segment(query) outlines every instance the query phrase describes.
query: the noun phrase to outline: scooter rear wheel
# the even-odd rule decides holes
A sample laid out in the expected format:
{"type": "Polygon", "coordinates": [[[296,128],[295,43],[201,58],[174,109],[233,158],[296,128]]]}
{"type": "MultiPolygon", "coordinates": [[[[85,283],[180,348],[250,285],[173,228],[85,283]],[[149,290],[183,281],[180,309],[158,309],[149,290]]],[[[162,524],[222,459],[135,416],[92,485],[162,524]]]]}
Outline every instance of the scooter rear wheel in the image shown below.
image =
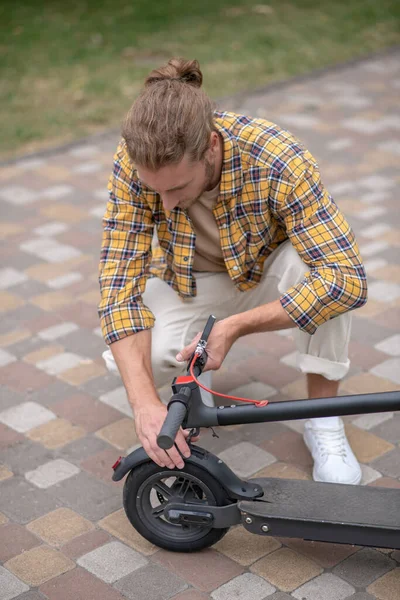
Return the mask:
{"type": "Polygon", "coordinates": [[[207,472],[202,469],[190,464],[185,464],[184,468],[172,470],[160,467],[153,462],[149,461],[132,470],[126,478],[123,493],[123,503],[126,514],[133,527],[146,539],[157,546],[171,551],[184,552],[196,551],[213,545],[223,537],[229,528],[219,529],[204,525],[183,525],[170,522],[164,514],[165,509],[168,502],[186,503],[223,506],[231,503],[220,483],[207,472]]]}

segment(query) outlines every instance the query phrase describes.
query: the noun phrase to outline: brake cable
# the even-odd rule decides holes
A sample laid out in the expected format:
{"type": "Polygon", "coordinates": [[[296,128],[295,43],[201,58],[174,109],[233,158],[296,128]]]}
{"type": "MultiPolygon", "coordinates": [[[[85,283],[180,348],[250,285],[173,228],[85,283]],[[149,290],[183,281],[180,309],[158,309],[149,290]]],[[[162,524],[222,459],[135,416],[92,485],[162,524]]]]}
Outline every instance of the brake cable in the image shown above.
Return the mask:
{"type": "Polygon", "coordinates": [[[202,389],[214,395],[225,398],[237,401],[249,403],[253,403],[255,406],[260,407],[266,406],[269,402],[268,400],[264,400],[260,401],[241,397],[238,397],[220,393],[213,390],[202,384],[196,377],[194,373],[194,366],[196,361],[201,355],[205,351],[204,347],[202,348],[196,348],[196,350],[191,361],[189,369],[190,374],[196,384],[202,389]]]}

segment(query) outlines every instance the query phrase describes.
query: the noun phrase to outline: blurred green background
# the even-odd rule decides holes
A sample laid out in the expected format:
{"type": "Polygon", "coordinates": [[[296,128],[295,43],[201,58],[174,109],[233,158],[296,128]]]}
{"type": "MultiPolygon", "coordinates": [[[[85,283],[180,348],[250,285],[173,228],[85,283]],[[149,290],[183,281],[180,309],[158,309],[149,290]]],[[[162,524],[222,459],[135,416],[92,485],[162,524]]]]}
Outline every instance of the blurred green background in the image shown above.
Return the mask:
{"type": "Polygon", "coordinates": [[[0,7],[0,119],[1,137],[0,156],[9,158],[49,146],[70,141],[94,132],[119,125],[149,71],[175,56],[198,59],[204,75],[206,91],[215,98],[262,86],[275,81],[361,56],[400,43],[400,4],[399,0],[250,0],[84,0],[78,2],[61,0],[2,0],[0,7]]]}

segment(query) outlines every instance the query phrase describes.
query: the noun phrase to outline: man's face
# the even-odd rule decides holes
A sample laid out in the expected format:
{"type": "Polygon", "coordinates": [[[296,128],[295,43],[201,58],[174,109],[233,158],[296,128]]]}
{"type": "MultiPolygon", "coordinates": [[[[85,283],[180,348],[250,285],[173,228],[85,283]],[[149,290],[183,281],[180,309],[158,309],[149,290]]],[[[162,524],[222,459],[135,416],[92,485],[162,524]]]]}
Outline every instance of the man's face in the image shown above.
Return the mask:
{"type": "Polygon", "coordinates": [[[183,209],[189,208],[202,195],[204,191],[211,188],[215,173],[215,160],[206,154],[205,159],[192,163],[186,154],[178,164],[174,164],[163,167],[157,171],[152,171],[142,167],[138,167],[138,175],[140,180],[148,187],[160,195],[163,205],[166,210],[171,210],[178,206],[183,209]]]}

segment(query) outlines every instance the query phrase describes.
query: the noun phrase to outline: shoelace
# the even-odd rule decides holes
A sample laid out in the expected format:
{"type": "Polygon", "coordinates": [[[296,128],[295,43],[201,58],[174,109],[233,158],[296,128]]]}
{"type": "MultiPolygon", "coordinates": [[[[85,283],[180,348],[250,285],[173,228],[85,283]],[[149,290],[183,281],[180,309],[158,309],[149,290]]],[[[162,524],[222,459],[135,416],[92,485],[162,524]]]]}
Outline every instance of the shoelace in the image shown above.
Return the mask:
{"type": "Polygon", "coordinates": [[[317,442],[317,446],[319,451],[322,456],[331,455],[335,455],[344,457],[346,456],[345,439],[344,434],[342,430],[321,430],[323,429],[317,430],[314,429],[313,432],[316,438],[317,442]]]}

